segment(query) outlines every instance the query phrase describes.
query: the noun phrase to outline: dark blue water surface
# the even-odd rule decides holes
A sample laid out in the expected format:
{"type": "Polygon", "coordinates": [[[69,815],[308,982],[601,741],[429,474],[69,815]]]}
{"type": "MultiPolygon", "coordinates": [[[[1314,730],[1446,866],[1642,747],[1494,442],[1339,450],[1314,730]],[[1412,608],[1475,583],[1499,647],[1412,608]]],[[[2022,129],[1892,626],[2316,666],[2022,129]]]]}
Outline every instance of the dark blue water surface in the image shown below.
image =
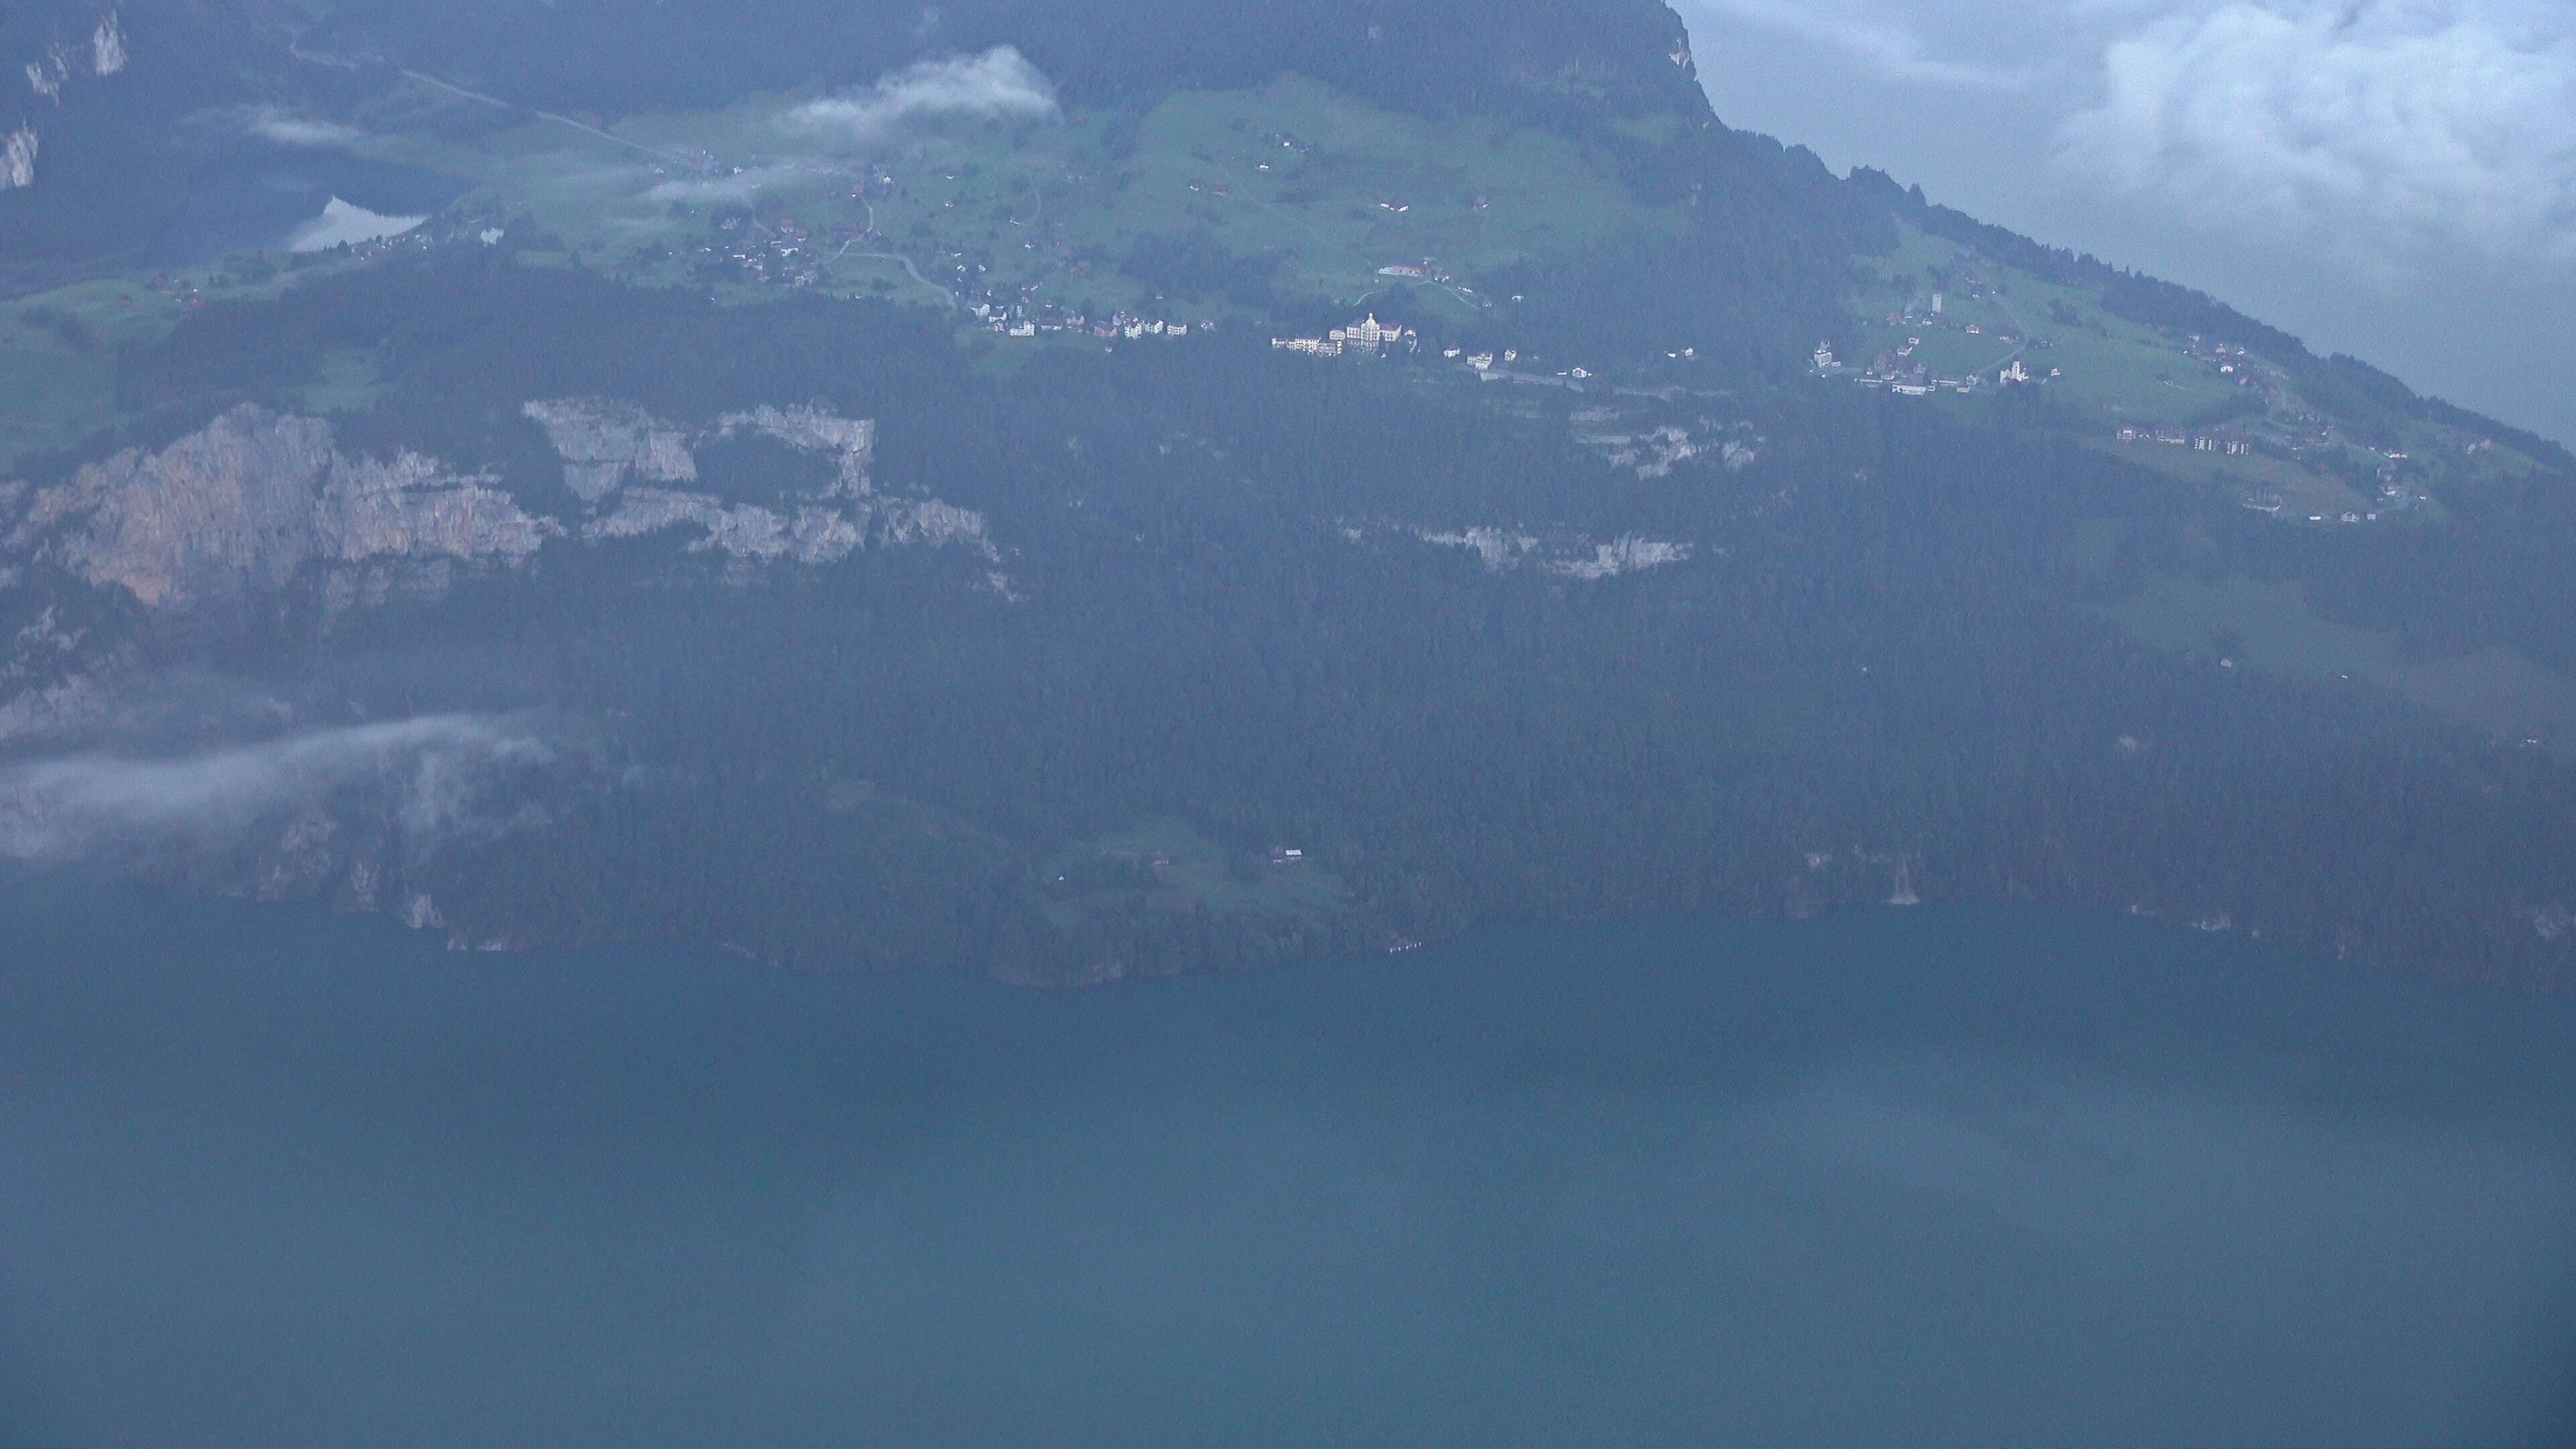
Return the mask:
{"type": "Polygon", "coordinates": [[[1894,911],[1792,926],[1682,921],[1485,932],[1441,949],[1260,974],[1045,996],[959,979],[812,979],[672,950],[506,958],[451,955],[388,927],[49,880],[0,888],[0,1443],[52,1446],[729,1445],[2535,1445],[2561,1442],[2576,1384],[2576,1016],[2567,1003],[2452,992],[2130,923],[2015,911],[1894,911]]]}
{"type": "Polygon", "coordinates": [[[382,214],[411,216],[437,212],[470,189],[466,181],[426,168],[364,158],[338,151],[283,148],[256,148],[213,159],[193,169],[185,191],[149,248],[150,265],[170,267],[196,265],[230,253],[283,249],[298,228],[320,216],[333,196],[382,214]]]}

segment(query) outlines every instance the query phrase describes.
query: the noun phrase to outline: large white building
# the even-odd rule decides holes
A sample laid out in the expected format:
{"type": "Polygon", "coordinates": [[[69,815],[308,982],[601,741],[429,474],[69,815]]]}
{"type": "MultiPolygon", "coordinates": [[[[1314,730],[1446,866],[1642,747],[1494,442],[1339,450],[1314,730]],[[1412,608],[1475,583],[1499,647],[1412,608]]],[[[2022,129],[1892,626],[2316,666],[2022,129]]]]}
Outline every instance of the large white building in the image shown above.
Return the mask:
{"type": "Polygon", "coordinates": [[[1409,329],[1381,324],[1371,312],[1361,321],[1334,332],[1332,336],[1342,341],[1346,346],[1372,352],[1398,345],[1413,334],[1409,329]]]}
{"type": "Polygon", "coordinates": [[[1320,356],[1340,356],[1346,352],[1362,352],[1374,355],[1403,346],[1418,345],[1418,335],[1410,329],[1381,323],[1372,312],[1361,321],[1342,328],[1331,329],[1325,337],[1273,337],[1272,344],[1275,349],[1320,356]]]}

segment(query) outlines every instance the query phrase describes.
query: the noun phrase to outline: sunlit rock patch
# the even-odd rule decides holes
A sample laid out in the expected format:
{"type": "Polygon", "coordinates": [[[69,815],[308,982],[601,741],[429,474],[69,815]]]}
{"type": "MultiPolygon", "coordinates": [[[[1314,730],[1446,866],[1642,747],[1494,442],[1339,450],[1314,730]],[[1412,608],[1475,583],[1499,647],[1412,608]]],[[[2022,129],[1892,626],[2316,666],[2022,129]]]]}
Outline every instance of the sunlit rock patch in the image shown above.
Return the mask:
{"type": "MultiPolygon", "coordinates": [[[[566,485],[593,515],[579,526],[580,537],[592,541],[632,539],[674,528],[696,528],[703,535],[688,548],[756,562],[788,561],[810,565],[834,563],[863,548],[920,545],[964,547],[991,563],[1000,561],[981,513],[931,498],[889,496],[878,493],[872,475],[876,436],[874,420],[844,418],[816,406],[762,407],[724,415],[699,433],[654,416],[632,403],[596,397],[530,401],[522,411],[543,427],[564,464],[566,485]],[[710,493],[659,485],[701,481],[695,447],[745,433],[765,437],[797,451],[828,457],[835,468],[831,483],[770,504],[727,502],[710,493]]],[[[1006,579],[993,587],[1010,597],[1006,579]]]]}
{"type": "Polygon", "coordinates": [[[385,459],[340,452],[329,422],[242,405],[160,450],[128,449],[79,469],[66,483],[38,492],[4,543],[13,554],[50,541],[53,556],[85,582],[122,590],[147,607],[163,608],[284,587],[307,563],[353,564],[379,558],[522,558],[565,531],[558,521],[530,514],[488,473],[467,473],[408,449],[385,459]]]}

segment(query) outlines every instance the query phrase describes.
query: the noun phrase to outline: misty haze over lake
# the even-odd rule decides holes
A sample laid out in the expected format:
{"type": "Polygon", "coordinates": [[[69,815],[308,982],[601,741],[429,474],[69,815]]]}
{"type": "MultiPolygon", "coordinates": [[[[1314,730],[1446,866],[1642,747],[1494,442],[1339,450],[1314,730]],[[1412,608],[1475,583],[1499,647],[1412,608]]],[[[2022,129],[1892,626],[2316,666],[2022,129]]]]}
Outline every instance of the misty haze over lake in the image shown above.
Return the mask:
{"type": "Polygon", "coordinates": [[[16,1443],[1102,1443],[2432,1444],[2532,1442],[2569,1405],[2568,1313],[2576,1263],[2576,1015],[2565,1006],[2358,979],[2235,943],[2021,912],[1881,913],[1795,926],[1645,925],[1482,934],[1419,954],[1061,996],[942,978],[812,980],[703,956],[449,957],[392,930],[53,885],[12,892],[0,986],[0,1382],[16,1443]]]}

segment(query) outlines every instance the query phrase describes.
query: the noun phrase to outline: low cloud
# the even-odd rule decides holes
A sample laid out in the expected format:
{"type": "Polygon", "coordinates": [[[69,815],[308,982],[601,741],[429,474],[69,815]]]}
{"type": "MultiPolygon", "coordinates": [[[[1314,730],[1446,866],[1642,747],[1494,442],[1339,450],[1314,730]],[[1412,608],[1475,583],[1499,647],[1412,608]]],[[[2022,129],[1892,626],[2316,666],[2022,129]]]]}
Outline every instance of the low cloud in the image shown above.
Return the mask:
{"type": "Polygon", "coordinates": [[[922,62],[885,76],[862,92],[806,103],[789,113],[789,125],[853,144],[876,144],[910,127],[950,119],[993,121],[1038,121],[1057,117],[1061,111],[1051,81],[1016,49],[1004,45],[977,55],[922,62]]]}
{"type": "Polygon", "coordinates": [[[24,124],[0,139],[0,191],[33,186],[40,141],[38,133],[24,124]]]}
{"type": "MultiPolygon", "coordinates": [[[[1760,31],[1822,49],[1859,74],[1892,125],[1905,124],[1929,91],[2004,93],[1991,123],[2030,140],[2070,192],[2144,203],[2174,220],[2324,251],[2388,277],[2458,254],[2494,261],[2576,261],[2576,7],[2561,0],[1680,0],[1685,14],[1710,30],[1760,31]]],[[[1839,73],[1818,84],[1851,89],[1839,73]]],[[[1933,96],[1931,112],[1958,116],[1933,96]]]]}
{"type": "MultiPolygon", "coordinates": [[[[2030,63],[1998,60],[1991,45],[1977,46],[1973,55],[1945,54],[1929,36],[1945,28],[1942,16],[1928,15],[1921,5],[1898,6],[1873,0],[1700,0],[1685,6],[1685,13],[1706,10],[1727,20],[1837,49],[1878,75],[1897,80],[1986,89],[2013,88],[2031,84],[2041,73],[2030,63]]],[[[2005,28],[1985,16],[1972,28],[1990,35],[2005,28]]],[[[1994,0],[1987,8],[2021,9],[2013,0],[1994,0]]]]}
{"type": "Polygon", "coordinates": [[[143,758],[89,752],[0,767],[0,855],[21,858],[64,858],[109,848],[224,839],[283,813],[319,806],[353,788],[379,789],[382,806],[409,836],[436,837],[470,823],[483,788],[499,773],[548,763],[555,751],[530,721],[515,717],[452,714],[303,732],[278,739],[173,757],[143,758]]]}
{"type": "Polygon", "coordinates": [[[242,127],[251,136],[283,146],[313,149],[343,147],[364,139],[364,132],[347,125],[295,114],[274,106],[261,106],[242,113],[242,127]]]}
{"type": "Polygon", "coordinates": [[[657,183],[646,192],[647,199],[658,204],[745,206],[755,199],[765,188],[809,176],[809,168],[783,165],[752,168],[722,176],[695,178],[675,178],[657,183]]]}
{"type": "Polygon", "coordinates": [[[2493,0],[2234,2],[2204,12],[2171,16],[2115,41],[2104,54],[2101,101],[2067,121],[2059,136],[2060,159],[2075,173],[2224,224],[2295,229],[2396,261],[2417,262],[2454,245],[2492,256],[2576,259],[2576,12],[2493,0]]]}

